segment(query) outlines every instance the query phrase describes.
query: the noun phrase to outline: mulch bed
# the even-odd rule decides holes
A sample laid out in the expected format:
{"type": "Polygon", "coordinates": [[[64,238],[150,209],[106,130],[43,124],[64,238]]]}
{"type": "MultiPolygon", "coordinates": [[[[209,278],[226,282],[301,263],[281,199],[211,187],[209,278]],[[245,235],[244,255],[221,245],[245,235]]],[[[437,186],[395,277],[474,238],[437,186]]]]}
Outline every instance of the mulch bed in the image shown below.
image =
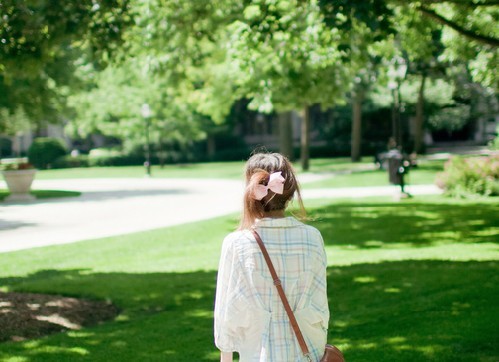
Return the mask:
{"type": "Polygon", "coordinates": [[[118,308],[112,304],[102,301],[95,301],[83,299],[71,298],[55,295],[24,293],[6,293],[0,292],[0,342],[13,341],[22,341],[28,339],[38,338],[49,334],[72,330],[77,330],[89,326],[95,325],[114,318],[119,312],[118,308]]]}

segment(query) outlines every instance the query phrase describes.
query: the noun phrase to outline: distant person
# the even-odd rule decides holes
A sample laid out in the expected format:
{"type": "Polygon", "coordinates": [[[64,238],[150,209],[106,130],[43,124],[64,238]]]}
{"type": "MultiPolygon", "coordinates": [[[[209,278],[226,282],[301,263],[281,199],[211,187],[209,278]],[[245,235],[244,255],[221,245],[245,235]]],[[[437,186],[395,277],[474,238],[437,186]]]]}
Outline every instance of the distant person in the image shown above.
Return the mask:
{"type": "Polygon", "coordinates": [[[215,307],[215,344],[221,351],[221,361],[232,361],[234,352],[238,352],[241,362],[258,361],[279,362],[305,361],[303,354],[275,286],[261,251],[251,230],[255,228],[267,249],[310,352],[311,361],[319,361],[323,354],[326,341],[329,313],[326,289],[326,258],[322,236],[318,230],[299,221],[294,217],[284,215],[289,202],[295,196],[303,212],[304,211],[297,179],[291,164],[283,155],[276,153],[256,153],[248,160],[245,167],[246,187],[244,194],[244,208],[239,229],[224,238],[218,273],[215,307]]]}

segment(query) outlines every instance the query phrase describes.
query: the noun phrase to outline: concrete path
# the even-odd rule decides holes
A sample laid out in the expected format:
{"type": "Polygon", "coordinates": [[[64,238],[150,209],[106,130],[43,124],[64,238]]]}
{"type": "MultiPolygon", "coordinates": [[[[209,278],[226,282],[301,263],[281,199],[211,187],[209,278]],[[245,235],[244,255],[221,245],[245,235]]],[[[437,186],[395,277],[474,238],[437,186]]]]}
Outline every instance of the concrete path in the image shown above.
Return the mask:
{"type": "MultiPolygon", "coordinates": [[[[0,252],[5,252],[49,245],[66,243],[147,230],[211,218],[241,210],[242,181],[227,180],[151,179],[129,178],[127,179],[78,179],[56,180],[35,180],[32,188],[44,190],[69,190],[82,192],[81,197],[57,198],[37,201],[32,203],[20,204],[0,203],[0,252]]],[[[398,187],[389,186],[383,187],[331,189],[312,189],[303,191],[304,199],[379,196],[393,195],[398,192],[398,187]]],[[[440,193],[436,186],[409,186],[408,191],[415,195],[440,193]]],[[[301,180],[303,182],[316,180],[313,174],[301,180]]],[[[2,180],[0,188],[6,187],[2,180]]]]}

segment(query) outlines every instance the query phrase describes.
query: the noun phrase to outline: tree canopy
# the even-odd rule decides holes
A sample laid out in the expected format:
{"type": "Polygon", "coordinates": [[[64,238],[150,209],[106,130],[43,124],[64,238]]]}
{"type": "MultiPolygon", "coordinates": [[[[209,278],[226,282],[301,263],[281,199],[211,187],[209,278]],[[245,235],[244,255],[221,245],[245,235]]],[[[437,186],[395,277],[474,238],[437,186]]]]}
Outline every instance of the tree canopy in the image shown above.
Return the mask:
{"type": "Polygon", "coordinates": [[[104,67],[114,53],[124,45],[123,36],[124,29],[133,24],[129,0],[88,0],[75,2],[45,1],[27,1],[5,0],[0,3],[0,108],[5,109],[11,114],[22,111],[32,120],[48,119],[58,116],[68,94],[68,88],[77,80],[73,77],[75,69],[80,65],[104,67]]]}
{"type": "Polygon", "coordinates": [[[326,107],[358,99],[354,95],[389,82],[389,68],[395,57],[403,57],[409,65],[409,73],[451,79],[454,69],[462,69],[472,81],[497,92],[498,27],[499,2],[490,0],[422,0],[416,1],[388,0],[217,0],[213,1],[133,0],[88,0],[73,2],[4,0],[0,4],[0,131],[12,130],[16,124],[24,124],[23,120],[56,120],[64,116],[71,118],[73,132],[80,134],[96,131],[131,140],[143,124],[139,107],[147,102],[153,111],[150,123],[159,136],[197,139],[210,126],[224,122],[236,101],[247,98],[250,108],[262,113],[299,110],[314,103],[326,107]]]}

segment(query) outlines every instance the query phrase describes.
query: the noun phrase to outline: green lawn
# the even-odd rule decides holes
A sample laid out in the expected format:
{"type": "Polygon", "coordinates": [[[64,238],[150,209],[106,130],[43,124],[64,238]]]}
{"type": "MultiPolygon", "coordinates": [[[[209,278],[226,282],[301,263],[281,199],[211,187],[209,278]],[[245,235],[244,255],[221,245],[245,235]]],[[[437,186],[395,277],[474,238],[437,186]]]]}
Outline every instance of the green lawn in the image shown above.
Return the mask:
{"type": "MultiPolygon", "coordinates": [[[[324,178],[319,181],[304,183],[303,188],[323,188],[346,187],[381,186],[389,185],[387,171],[372,169],[373,164],[371,158],[364,158],[358,163],[353,163],[347,158],[323,158],[319,159],[312,159],[309,173],[322,175],[324,178]]],[[[243,175],[244,162],[239,162],[200,163],[180,165],[168,165],[163,168],[157,167],[152,168],[152,177],[163,178],[213,178],[242,179],[243,175]]],[[[107,167],[42,170],[37,175],[37,179],[102,178],[135,177],[144,177],[144,168],[139,166],[128,166],[124,167],[107,167]]],[[[437,172],[443,171],[443,161],[428,161],[422,160],[417,168],[411,170],[406,179],[407,185],[434,184],[437,172]]],[[[300,174],[299,161],[294,164],[300,174]]]]}
{"type": "MultiPolygon", "coordinates": [[[[497,361],[499,350],[497,327],[499,288],[499,242],[498,200],[454,201],[437,196],[393,202],[379,198],[360,201],[317,201],[309,205],[311,223],[323,231],[328,257],[328,290],[332,316],[328,339],[343,348],[347,361],[497,361]]],[[[115,321],[79,331],[53,335],[37,340],[0,344],[0,361],[216,361],[218,354],[212,343],[212,313],[217,263],[222,237],[237,226],[236,216],[232,215],[198,223],[72,244],[0,254],[0,283],[2,290],[38,292],[112,300],[122,311],[115,321]]]]}
{"type": "MultiPolygon", "coordinates": [[[[66,197],[74,197],[79,196],[82,194],[79,192],[74,191],[52,190],[34,190],[30,192],[30,193],[38,199],[55,198],[66,197]]],[[[0,201],[4,200],[10,193],[8,190],[4,189],[0,189],[0,201]]]]}
{"type": "MultiPolygon", "coordinates": [[[[334,174],[329,177],[319,181],[304,184],[304,188],[324,188],[347,187],[355,187],[382,186],[389,185],[387,170],[355,170],[355,168],[347,168],[348,171],[353,171],[353,173],[350,172],[334,174]]],[[[411,185],[434,184],[438,172],[443,171],[443,161],[440,160],[436,161],[420,161],[418,167],[411,169],[405,177],[405,181],[407,185],[411,185]]]]}
{"type": "MultiPolygon", "coordinates": [[[[166,165],[162,168],[158,166],[152,166],[152,177],[165,178],[218,178],[239,179],[243,178],[244,161],[235,161],[233,162],[215,162],[166,165]]],[[[144,167],[140,166],[124,166],[122,167],[102,167],[80,168],[42,170],[37,173],[37,179],[89,178],[144,177],[145,173],[144,167]]],[[[372,164],[371,160],[364,158],[360,163],[353,163],[347,158],[311,159],[311,172],[319,172],[324,173],[351,170],[356,170],[363,169],[372,164]]],[[[298,171],[300,169],[298,160],[295,165],[298,171]]]]}
{"type": "MultiPolygon", "coordinates": [[[[233,162],[214,162],[166,165],[162,168],[159,166],[152,166],[152,177],[165,178],[220,178],[239,179],[243,177],[244,161],[235,161],[233,162]]],[[[124,166],[122,167],[100,167],[42,170],[37,173],[37,179],[90,178],[138,177],[144,177],[145,172],[145,168],[141,166],[124,166]]],[[[372,164],[371,158],[363,158],[361,163],[352,163],[349,158],[321,158],[311,160],[311,172],[329,172],[362,169],[372,164]]],[[[299,161],[296,161],[295,167],[299,169],[299,161]]]]}

